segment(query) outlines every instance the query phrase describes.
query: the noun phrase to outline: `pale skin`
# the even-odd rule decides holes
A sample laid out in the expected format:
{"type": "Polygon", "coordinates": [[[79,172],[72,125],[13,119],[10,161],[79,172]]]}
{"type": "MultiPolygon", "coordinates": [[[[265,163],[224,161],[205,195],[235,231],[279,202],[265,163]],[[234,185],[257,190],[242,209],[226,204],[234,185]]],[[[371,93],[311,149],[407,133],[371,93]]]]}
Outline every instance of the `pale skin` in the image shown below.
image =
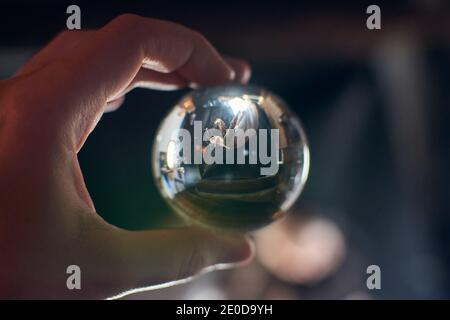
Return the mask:
{"type": "Polygon", "coordinates": [[[252,246],[243,235],[227,235],[189,227],[171,230],[129,231],[120,229],[105,222],[97,213],[84,182],[77,154],[103,114],[120,107],[126,92],[136,87],[162,90],[217,85],[235,81],[245,83],[249,77],[249,69],[246,63],[238,59],[224,58],[198,33],[173,23],[126,14],[116,18],[98,31],[67,31],[60,34],[30,60],[12,78],[0,81],[0,298],[107,298],[131,289],[153,286],[191,277],[202,272],[244,263],[252,258],[252,246]],[[73,264],[80,266],[82,273],[82,290],[68,290],[66,286],[66,267],[73,264]]]}

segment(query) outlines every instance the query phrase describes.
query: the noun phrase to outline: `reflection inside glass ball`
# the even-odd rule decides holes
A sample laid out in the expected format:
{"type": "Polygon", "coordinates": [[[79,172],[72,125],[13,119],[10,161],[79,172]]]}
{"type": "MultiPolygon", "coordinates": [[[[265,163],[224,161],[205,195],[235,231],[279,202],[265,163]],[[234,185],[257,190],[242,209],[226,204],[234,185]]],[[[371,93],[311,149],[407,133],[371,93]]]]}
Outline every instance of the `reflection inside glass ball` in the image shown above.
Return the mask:
{"type": "Polygon", "coordinates": [[[172,208],[182,217],[194,224],[207,227],[248,231],[260,228],[282,217],[298,197],[307,178],[309,167],[309,151],[304,133],[299,121],[279,98],[269,91],[253,86],[230,85],[194,91],[183,97],[162,122],[155,140],[153,152],[153,171],[159,190],[172,208]]]}

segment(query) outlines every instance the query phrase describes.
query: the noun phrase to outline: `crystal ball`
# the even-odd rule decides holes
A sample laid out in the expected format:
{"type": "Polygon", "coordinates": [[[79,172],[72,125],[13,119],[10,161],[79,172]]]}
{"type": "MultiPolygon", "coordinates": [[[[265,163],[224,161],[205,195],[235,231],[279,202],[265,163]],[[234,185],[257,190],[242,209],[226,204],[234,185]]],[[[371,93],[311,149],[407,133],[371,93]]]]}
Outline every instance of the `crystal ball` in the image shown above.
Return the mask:
{"type": "Polygon", "coordinates": [[[162,122],[157,132],[153,147],[152,161],[153,173],[158,189],[171,208],[190,224],[210,228],[226,229],[237,231],[251,231],[265,226],[283,217],[299,196],[307,179],[309,167],[309,150],[306,138],[299,120],[282,100],[270,91],[256,86],[229,85],[193,91],[183,97],[171,110],[162,122]]]}

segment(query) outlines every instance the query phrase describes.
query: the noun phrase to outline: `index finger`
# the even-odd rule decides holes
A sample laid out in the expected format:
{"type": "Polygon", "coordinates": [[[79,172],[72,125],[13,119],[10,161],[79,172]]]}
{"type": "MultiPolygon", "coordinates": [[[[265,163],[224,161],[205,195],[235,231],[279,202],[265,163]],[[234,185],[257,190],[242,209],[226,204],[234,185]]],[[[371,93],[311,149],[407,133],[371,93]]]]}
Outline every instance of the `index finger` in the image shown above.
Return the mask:
{"type": "Polygon", "coordinates": [[[170,73],[175,71],[189,81],[203,86],[220,84],[234,79],[234,71],[204,37],[198,33],[180,25],[170,22],[146,18],[130,14],[126,14],[116,18],[74,49],[66,63],[79,73],[81,78],[74,78],[80,87],[86,87],[83,75],[88,75],[90,87],[83,90],[90,94],[103,94],[104,99],[114,95],[129,83],[141,66],[163,73],[170,73]]]}
{"type": "MultiPolygon", "coordinates": [[[[129,14],[124,14],[115,19],[83,41],[68,54],[46,68],[51,82],[39,85],[40,89],[35,90],[46,96],[52,96],[58,103],[58,109],[62,110],[63,120],[61,124],[67,128],[68,120],[71,127],[75,128],[75,137],[82,140],[86,137],[95,121],[103,111],[103,107],[110,99],[114,97],[128,86],[141,67],[147,68],[164,73],[178,72],[188,82],[202,86],[217,85],[233,80],[235,74],[233,70],[205,38],[198,33],[175,23],[141,17],[129,14]],[[73,124],[74,119],[81,122],[73,124]]],[[[73,141],[77,146],[80,141],[73,141]]]]}

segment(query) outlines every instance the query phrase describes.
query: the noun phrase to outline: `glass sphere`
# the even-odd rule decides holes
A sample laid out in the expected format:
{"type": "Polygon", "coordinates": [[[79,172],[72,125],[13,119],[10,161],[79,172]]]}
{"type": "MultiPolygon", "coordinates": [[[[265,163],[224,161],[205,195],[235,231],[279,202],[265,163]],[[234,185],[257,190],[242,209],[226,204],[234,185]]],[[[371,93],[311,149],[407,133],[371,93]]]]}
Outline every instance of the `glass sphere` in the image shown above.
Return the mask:
{"type": "Polygon", "coordinates": [[[309,168],[309,151],[306,138],[299,121],[282,100],[269,91],[255,86],[229,85],[193,91],[186,95],[176,104],[163,121],[157,133],[153,148],[153,173],[159,190],[168,203],[179,215],[190,223],[204,227],[248,231],[255,230],[283,217],[298,197],[306,181],[309,168]]]}

